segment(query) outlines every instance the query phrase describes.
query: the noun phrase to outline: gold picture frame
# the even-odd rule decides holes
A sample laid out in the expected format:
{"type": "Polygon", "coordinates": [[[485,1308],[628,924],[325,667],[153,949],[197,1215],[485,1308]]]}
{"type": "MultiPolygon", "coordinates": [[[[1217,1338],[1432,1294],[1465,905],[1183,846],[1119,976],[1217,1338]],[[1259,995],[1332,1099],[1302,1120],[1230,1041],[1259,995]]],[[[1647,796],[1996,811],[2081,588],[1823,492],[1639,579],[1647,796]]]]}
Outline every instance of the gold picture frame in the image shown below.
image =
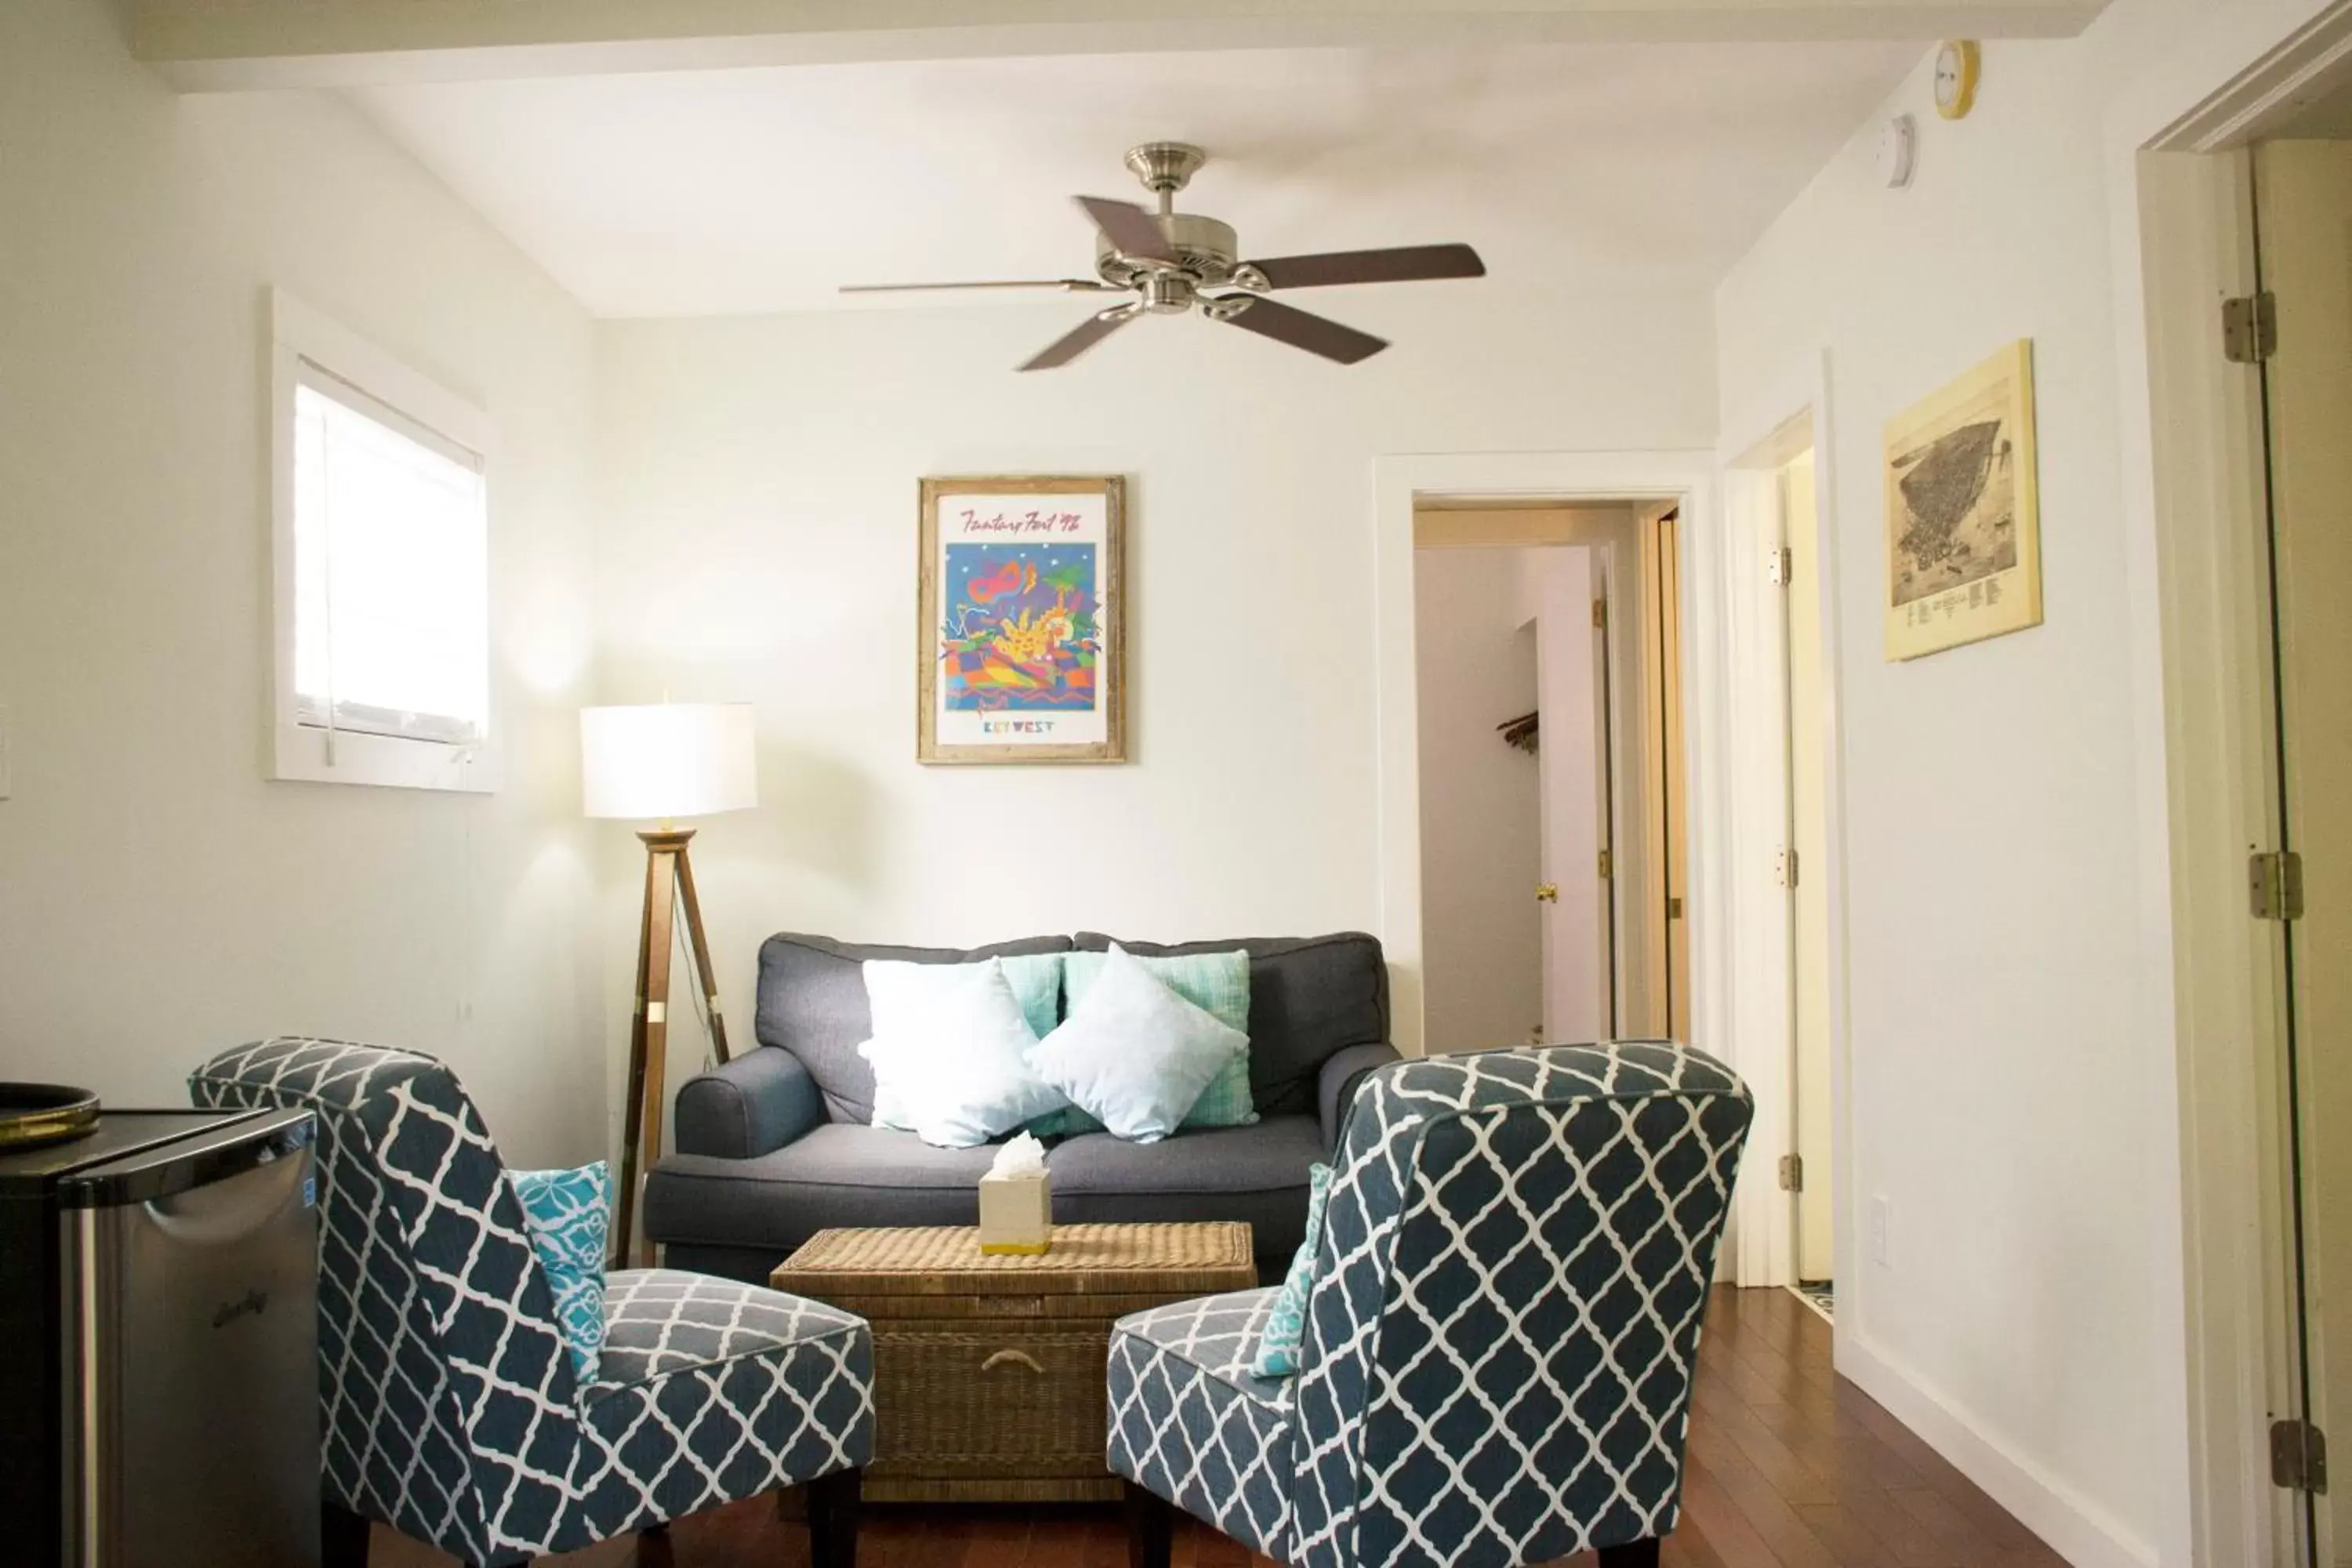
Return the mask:
{"type": "Polygon", "coordinates": [[[2019,339],[1886,425],[1884,453],[1887,560],[1885,654],[1891,660],[1909,659],[2038,625],[2042,621],[2038,506],[2038,471],[2031,341],[2019,339]]]}
{"type": "Polygon", "coordinates": [[[1122,476],[1020,476],[925,479],[919,484],[918,759],[926,763],[1124,763],[1126,753],[1125,481],[1122,476]]]}

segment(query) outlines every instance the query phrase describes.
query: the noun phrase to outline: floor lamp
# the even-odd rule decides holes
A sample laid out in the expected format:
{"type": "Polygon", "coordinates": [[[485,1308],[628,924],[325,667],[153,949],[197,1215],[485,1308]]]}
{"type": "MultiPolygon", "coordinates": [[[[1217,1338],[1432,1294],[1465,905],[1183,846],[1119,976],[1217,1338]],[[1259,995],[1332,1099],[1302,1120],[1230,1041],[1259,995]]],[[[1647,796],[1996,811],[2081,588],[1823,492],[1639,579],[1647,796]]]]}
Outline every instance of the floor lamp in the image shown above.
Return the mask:
{"type": "Polygon", "coordinates": [[[584,811],[589,817],[659,821],[660,826],[637,833],[648,851],[630,1035],[627,1097],[613,1256],[617,1265],[632,1258],[642,1171],[660,1157],[667,1070],[666,1049],[675,915],[681,907],[696,975],[718,1060],[729,1059],[720,1002],[687,851],[695,830],[675,826],[675,819],[751,808],[757,804],[752,711],[750,704],[667,704],[593,708],[581,710],[584,811]]]}

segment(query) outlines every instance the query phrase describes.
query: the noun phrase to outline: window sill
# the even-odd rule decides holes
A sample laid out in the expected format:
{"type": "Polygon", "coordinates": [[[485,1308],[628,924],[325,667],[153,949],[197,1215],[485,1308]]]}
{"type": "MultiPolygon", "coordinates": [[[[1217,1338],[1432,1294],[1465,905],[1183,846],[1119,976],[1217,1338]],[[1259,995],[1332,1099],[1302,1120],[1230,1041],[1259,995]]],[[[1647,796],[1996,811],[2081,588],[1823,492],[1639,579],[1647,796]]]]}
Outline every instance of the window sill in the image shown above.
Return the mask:
{"type": "Polygon", "coordinates": [[[281,724],[276,728],[272,777],[281,781],[354,784],[474,794],[494,794],[499,786],[501,771],[496,747],[487,743],[469,746],[352,731],[338,731],[334,737],[334,761],[328,762],[327,731],[312,726],[281,724]]]}

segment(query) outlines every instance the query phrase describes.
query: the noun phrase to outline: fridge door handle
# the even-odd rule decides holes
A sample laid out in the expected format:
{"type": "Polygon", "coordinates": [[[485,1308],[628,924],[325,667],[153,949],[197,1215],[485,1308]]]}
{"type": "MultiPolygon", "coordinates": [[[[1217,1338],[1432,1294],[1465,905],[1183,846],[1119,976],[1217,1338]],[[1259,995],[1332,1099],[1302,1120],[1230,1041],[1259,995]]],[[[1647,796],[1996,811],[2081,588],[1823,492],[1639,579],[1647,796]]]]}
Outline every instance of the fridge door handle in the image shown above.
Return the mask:
{"type": "Polygon", "coordinates": [[[266,1227],[289,1209],[303,1203],[311,1165],[306,1150],[298,1157],[285,1157],[257,1166],[230,1178],[147,1201],[141,1206],[148,1219],[163,1234],[186,1245],[216,1246],[235,1242],[266,1227]]]}

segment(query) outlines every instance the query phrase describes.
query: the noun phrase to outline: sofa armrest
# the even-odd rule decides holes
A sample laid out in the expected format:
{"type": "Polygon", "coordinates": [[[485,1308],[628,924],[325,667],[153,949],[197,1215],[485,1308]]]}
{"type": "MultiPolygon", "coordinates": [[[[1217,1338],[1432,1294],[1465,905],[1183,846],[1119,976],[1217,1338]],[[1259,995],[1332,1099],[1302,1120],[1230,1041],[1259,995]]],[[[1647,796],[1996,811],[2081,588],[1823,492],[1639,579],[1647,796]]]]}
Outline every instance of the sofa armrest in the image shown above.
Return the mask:
{"type": "Polygon", "coordinates": [[[675,1116],[676,1142],[679,1153],[743,1159],[768,1153],[795,1140],[824,1120],[824,1100],[805,1067],[791,1053],[776,1047],[760,1047],[688,1081],[678,1092],[675,1116]]]}
{"type": "Polygon", "coordinates": [[[1318,1071],[1318,1100],[1323,1142],[1328,1152],[1336,1153],[1347,1112],[1360,1081],[1370,1070],[1402,1058],[1389,1044],[1368,1044],[1345,1047],[1328,1058],[1318,1071]]]}

